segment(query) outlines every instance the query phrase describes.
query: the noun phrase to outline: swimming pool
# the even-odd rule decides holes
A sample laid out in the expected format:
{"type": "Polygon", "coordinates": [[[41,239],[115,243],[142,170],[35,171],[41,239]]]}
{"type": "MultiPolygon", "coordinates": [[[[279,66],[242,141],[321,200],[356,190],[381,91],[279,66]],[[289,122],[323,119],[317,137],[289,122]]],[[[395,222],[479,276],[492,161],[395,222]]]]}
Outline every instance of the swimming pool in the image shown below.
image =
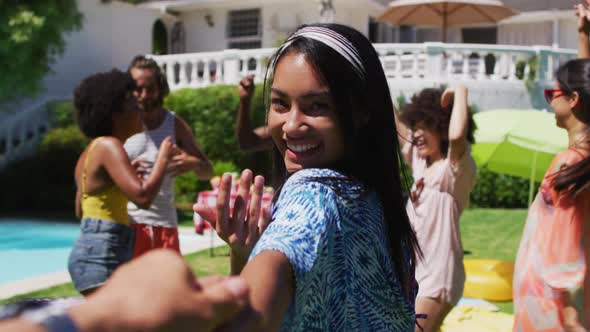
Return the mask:
{"type": "Polygon", "coordinates": [[[8,219],[0,219],[0,284],[54,272],[67,271],[67,261],[70,249],[79,233],[79,225],[75,223],[55,222],[46,222],[30,220],[8,219]]]}
{"type": "MultiPolygon", "coordinates": [[[[79,223],[54,222],[35,220],[14,219],[0,218],[0,285],[29,278],[56,272],[66,272],[68,257],[72,246],[79,234],[79,223]]],[[[214,242],[215,246],[224,245],[223,241],[216,237],[204,236],[195,234],[191,228],[179,231],[180,246],[183,253],[190,253],[209,248],[214,242]]]]}

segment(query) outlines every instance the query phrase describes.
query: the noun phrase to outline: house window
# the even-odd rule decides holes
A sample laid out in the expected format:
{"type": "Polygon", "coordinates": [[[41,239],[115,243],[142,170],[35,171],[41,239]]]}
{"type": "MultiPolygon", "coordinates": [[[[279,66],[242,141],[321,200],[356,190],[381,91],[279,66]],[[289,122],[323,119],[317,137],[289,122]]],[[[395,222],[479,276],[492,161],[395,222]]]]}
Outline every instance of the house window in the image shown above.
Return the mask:
{"type": "Polygon", "coordinates": [[[369,40],[373,43],[391,43],[396,42],[397,31],[395,26],[390,25],[377,22],[374,18],[370,17],[369,22],[369,40]]]}
{"type": "Polygon", "coordinates": [[[465,43],[492,44],[497,44],[497,40],[498,30],[496,27],[484,27],[480,28],[462,28],[462,42],[465,43]]]}
{"type": "Polygon", "coordinates": [[[230,11],[228,15],[228,25],[227,30],[228,48],[249,49],[262,47],[261,13],[260,9],[248,9],[246,10],[242,10],[230,11]]]}
{"type": "Polygon", "coordinates": [[[155,22],[152,28],[152,54],[168,54],[168,33],[166,27],[162,21],[159,19],[155,21],[155,22]]]}
{"type": "Polygon", "coordinates": [[[183,22],[180,21],[175,23],[172,29],[171,36],[171,51],[173,54],[184,53],[185,51],[185,30],[183,22]]]}
{"type": "Polygon", "coordinates": [[[399,27],[399,42],[402,43],[415,43],[416,41],[416,29],[412,26],[407,25],[403,25],[399,27]]]}

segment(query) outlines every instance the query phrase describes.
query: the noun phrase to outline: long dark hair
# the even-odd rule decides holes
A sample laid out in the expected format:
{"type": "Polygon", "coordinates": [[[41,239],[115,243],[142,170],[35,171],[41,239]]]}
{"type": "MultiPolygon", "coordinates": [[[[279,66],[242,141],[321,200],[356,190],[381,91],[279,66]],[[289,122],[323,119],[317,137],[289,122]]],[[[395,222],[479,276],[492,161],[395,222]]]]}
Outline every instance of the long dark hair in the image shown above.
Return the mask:
{"type": "MultiPolygon", "coordinates": [[[[350,63],[337,52],[320,42],[307,38],[297,37],[284,52],[274,55],[270,63],[277,63],[281,56],[290,52],[304,54],[319,76],[326,84],[334,101],[337,117],[345,135],[346,157],[336,167],[350,178],[360,181],[368,188],[375,190],[378,194],[384,210],[384,219],[390,255],[398,277],[406,294],[410,294],[414,281],[413,272],[417,255],[420,251],[418,243],[406,212],[402,191],[402,182],[400,176],[400,152],[398,138],[393,114],[394,110],[387,81],[377,53],[368,39],[356,30],[346,26],[335,24],[313,24],[330,29],[344,36],[358,50],[366,75],[365,79],[361,78],[350,63]],[[405,266],[405,258],[411,258],[410,266],[405,266]]],[[[277,147],[273,145],[274,166],[273,177],[275,188],[280,188],[288,176],[283,159],[277,147]]],[[[266,85],[271,85],[273,72],[267,74],[266,85]]],[[[265,94],[269,89],[265,85],[265,94]]]]}
{"type": "MultiPolygon", "coordinates": [[[[571,111],[577,119],[585,124],[590,125],[590,60],[586,59],[576,59],[567,62],[558,68],[556,75],[558,84],[560,88],[566,96],[571,96],[574,92],[578,94],[579,98],[579,106],[571,111]]],[[[554,177],[552,183],[556,191],[571,197],[575,196],[587,190],[590,186],[590,156],[574,164],[567,167],[557,172],[554,177]]],[[[586,143],[590,143],[590,137],[587,137],[586,143]]]]}
{"type": "MultiPolygon", "coordinates": [[[[410,128],[414,130],[417,125],[421,123],[431,130],[437,133],[441,139],[440,146],[441,153],[445,156],[447,155],[449,146],[449,137],[448,135],[453,106],[453,102],[446,107],[441,107],[441,98],[444,90],[436,88],[427,88],[422,90],[418,93],[413,95],[410,103],[405,106],[401,113],[400,120],[410,128]]],[[[475,143],[474,133],[477,127],[473,118],[473,111],[469,109],[468,116],[468,122],[466,139],[471,144],[475,143]]]]}

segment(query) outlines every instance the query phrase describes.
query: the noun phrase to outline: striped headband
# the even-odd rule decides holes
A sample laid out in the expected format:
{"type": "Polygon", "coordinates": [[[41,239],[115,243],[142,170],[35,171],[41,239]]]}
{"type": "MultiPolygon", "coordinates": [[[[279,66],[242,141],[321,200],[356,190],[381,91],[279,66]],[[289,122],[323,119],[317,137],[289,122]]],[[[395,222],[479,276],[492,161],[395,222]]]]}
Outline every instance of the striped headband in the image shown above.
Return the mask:
{"type": "Polygon", "coordinates": [[[366,80],[366,72],[362,63],[360,55],[358,51],[350,41],[340,34],[328,28],[315,26],[308,26],[298,30],[292,35],[288,39],[282,46],[277,49],[270,67],[271,73],[274,73],[274,69],[279,58],[286,49],[298,38],[309,38],[320,42],[334,50],[347,60],[352,66],[361,79],[366,80]]]}

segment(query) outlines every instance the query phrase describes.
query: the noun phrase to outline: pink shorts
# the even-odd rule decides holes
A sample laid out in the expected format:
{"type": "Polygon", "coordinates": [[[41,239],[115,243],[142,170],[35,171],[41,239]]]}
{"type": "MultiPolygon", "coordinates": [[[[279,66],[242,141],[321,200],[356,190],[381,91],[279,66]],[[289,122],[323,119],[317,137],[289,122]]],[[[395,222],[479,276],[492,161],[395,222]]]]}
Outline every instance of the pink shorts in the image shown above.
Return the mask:
{"type": "Polygon", "coordinates": [[[175,250],[180,254],[179,237],[177,228],[153,226],[142,224],[131,224],[135,231],[135,240],[133,254],[133,258],[138,257],[152,249],[161,248],[167,248],[175,250]]]}

